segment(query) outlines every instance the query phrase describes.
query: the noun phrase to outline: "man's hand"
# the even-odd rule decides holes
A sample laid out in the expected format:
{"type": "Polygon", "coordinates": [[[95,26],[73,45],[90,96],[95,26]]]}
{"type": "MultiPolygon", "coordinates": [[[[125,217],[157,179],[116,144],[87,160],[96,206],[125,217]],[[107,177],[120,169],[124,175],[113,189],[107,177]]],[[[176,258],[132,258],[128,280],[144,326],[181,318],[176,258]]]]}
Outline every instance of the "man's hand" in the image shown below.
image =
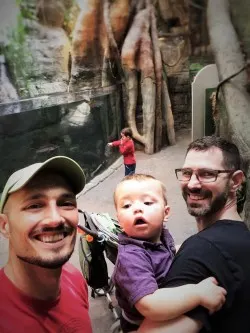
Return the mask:
{"type": "Polygon", "coordinates": [[[112,143],[110,142],[106,144],[109,146],[112,146],[112,143]]]}
{"type": "Polygon", "coordinates": [[[221,308],[225,302],[226,298],[225,297],[227,293],[227,291],[223,288],[218,286],[218,283],[216,279],[212,277],[210,277],[206,279],[197,284],[198,292],[201,298],[200,305],[208,309],[210,313],[211,314],[221,309],[221,308]]]}

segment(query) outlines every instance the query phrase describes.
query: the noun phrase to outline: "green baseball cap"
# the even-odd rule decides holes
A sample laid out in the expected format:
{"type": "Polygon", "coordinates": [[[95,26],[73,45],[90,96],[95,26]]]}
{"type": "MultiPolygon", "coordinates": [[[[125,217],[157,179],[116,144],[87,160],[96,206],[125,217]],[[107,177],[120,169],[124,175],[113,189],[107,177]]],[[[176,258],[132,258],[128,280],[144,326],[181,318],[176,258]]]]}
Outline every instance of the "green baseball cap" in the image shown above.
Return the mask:
{"type": "Polygon", "coordinates": [[[28,166],[13,173],[9,178],[3,190],[0,203],[0,213],[2,213],[5,204],[9,195],[10,194],[19,190],[23,187],[40,171],[46,169],[51,169],[57,171],[65,176],[69,181],[73,188],[75,194],[81,192],[84,187],[86,182],[84,173],[80,165],[73,160],[65,156],[56,156],[49,159],[42,163],[36,163],[28,166]]]}

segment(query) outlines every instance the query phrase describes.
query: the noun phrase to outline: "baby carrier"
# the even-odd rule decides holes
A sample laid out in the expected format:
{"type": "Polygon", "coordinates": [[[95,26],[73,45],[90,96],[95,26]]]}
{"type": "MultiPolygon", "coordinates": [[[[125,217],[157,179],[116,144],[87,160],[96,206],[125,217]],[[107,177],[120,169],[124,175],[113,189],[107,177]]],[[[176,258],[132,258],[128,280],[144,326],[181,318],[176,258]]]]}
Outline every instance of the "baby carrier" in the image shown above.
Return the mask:
{"type": "Polygon", "coordinates": [[[106,259],[107,257],[111,263],[115,264],[118,250],[118,234],[122,231],[116,220],[112,219],[107,213],[100,214],[94,213],[90,214],[82,210],[78,210],[80,214],[82,214],[84,218],[84,225],[80,224],[78,225],[78,229],[80,229],[79,256],[80,264],[82,272],[91,290],[91,297],[100,296],[105,296],[107,299],[109,308],[113,313],[116,322],[112,326],[110,332],[112,333],[116,333],[120,332],[120,323],[119,319],[120,313],[120,309],[114,306],[111,296],[114,286],[112,279],[108,276],[108,269],[106,259]]]}

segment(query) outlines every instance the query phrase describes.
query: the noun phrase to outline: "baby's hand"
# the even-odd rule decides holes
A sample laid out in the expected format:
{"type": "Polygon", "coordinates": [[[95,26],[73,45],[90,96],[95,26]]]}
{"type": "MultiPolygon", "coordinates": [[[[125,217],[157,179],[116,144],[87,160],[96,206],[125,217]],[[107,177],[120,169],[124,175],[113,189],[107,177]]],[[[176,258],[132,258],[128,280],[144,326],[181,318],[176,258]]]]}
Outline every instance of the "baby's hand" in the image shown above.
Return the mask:
{"type": "Polygon", "coordinates": [[[216,279],[212,277],[210,277],[206,279],[197,284],[198,292],[200,296],[200,305],[208,309],[210,313],[211,314],[221,309],[221,308],[225,302],[226,298],[225,297],[227,293],[227,291],[223,288],[218,286],[218,283],[216,279]]]}
{"type": "Polygon", "coordinates": [[[108,146],[112,146],[112,143],[107,143],[108,146]]]}

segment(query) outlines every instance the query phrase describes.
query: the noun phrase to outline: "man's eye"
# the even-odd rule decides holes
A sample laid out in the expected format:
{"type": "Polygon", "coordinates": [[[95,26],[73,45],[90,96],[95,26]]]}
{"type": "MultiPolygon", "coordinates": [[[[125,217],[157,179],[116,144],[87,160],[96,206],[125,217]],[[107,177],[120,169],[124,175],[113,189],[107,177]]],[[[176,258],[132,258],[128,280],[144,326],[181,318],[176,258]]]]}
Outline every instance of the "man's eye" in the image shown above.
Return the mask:
{"type": "Polygon", "coordinates": [[[192,171],[188,170],[182,170],[182,175],[184,176],[188,176],[192,175],[192,171]]]}
{"type": "Polygon", "coordinates": [[[205,178],[211,178],[215,176],[215,173],[213,171],[207,170],[203,170],[199,172],[199,176],[205,178]]]}
{"type": "Polygon", "coordinates": [[[38,203],[34,203],[36,204],[31,204],[26,207],[25,206],[25,210],[29,210],[38,209],[42,207],[42,204],[38,203]]]}
{"type": "Polygon", "coordinates": [[[59,204],[60,206],[69,207],[76,207],[76,202],[66,201],[63,202],[59,204]]]}

